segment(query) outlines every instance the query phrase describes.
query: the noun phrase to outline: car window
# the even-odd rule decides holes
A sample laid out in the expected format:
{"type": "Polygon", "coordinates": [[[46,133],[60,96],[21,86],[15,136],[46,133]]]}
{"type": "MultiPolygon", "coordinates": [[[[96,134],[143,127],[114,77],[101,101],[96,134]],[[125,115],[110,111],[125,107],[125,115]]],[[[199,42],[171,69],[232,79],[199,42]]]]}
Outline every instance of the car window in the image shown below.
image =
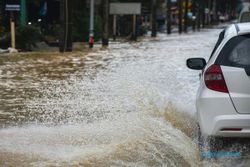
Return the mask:
{"type": "Polygon", "coordinates": [[[219,46],[223,40],[225,35],[225,30],[223,30],[220,34],[215,46],[211,54],[209,59],[211,59],[211,58],[219,46]]]}
{"type": "Polygon", "coordinates": [[[245,68],[246,67],[250,67],[250,35],[245,35],[243,36],[238,36],[231,39],[224,47],[218,57],[216,61],[216,64],[228,66],[232,66],[245,68]]]}
{"type": "Polygon", "coordinates": [[[245,39],[247,40],[244,40],[240,43],[234,48],[229,56],[229,59],[228,60],[234,64],[239,65],[244,65],[242,66],[249,65],[250,65],[250,55],[249,57],[250,51],[250,39],[245,39]]]}

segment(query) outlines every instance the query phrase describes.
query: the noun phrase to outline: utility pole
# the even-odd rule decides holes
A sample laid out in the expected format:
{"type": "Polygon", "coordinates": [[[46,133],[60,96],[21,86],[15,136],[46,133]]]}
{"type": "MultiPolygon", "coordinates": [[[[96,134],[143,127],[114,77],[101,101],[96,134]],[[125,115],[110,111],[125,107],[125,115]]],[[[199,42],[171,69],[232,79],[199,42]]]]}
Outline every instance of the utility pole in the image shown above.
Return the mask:
{"type": "Polygon", "coordinates": [[[131,40],[135,40],[136,42],[137,38],[137,34],[136,30],[137,26],[137,16],[135,14],[131,17],[134,17],[132,18],[133,20],[133,24],[132,31],[133,29],[131,40]]]}
{"type": "Polygon", "coordinates": [[[90,19],[89,34],[89,48],[93,48],[94,44],[94,0],[90,0],[90,19]]]}
{"type": "Polygon", "coordinates": [[[102,45],[104,46],[108,46],[109,44],[109,0],[102,0],[103,12],[102,24],[103,28],[102,35],[102,45]]]}
{"type": "Polygon", "coordinates": [[[151,36],[154,37],[158,36],[157,35],[157,25],[156,20],[157,14],[156,16],[157,8],[157,0],[151,0],[151,4],[152,2],[151,7],[151,15],[152,15],[151,19],[152,25],[152,29],[151,27],[152,31],[151,29],[152,33],[151,36]]]}
{"type": "Polygon", "coordinates": [[[22,25],[26,25],[27,23],[27,11],[26,0],[21,0],[20,3],[20,9],[21,7],[20,16],[20,24],[22,25]]]}
{"type": "Polygon", "coordinates": [[[167,34],[171,34],[171,10],[172,4],[171,0],[167,0],[167,34]]]}
{"type": "Polygon", "coordinates": [[[184,32],[187,33],[188,31],[188,6],[189,0],[185,0],[185,6],[184,19],[184,32]]]}
{"type": "Polygon", "coordinates": [[[5,9],[5,10],[10,12],[10,26],[11,42],[11,47],[15,49],[16,47],[16,41],[15,26],[15,21],[14,12],[20,11],[20,6],[19,4],[15,4],[11,3],[13,4],[6,4],[5,9]]]}
{"type": "Polygon", "coordinates": [[[64,51],[71,52],[72,50],[72,1],[70,0],[61,0],[60,5],[60,14],[61,22],[63,29],[62,33],[61,34],[59,45],[59,51],[62,52],[66,52],[64,51]]]}
{"type": "Polygon", "coordinates": [[[117,25],[117,16],[115,13],[113,16],[113,39],[115,42],[116,38],[117,30],[116,32],[117,28],[116,29],[117,25]]]}
{"type": "Polygon", "coordinates": [[[183,1],[182,0],[178,0],[178,11],[179,25],[179,33],[181,34],[183,30],[182,31],[183,25],[182,26],[183,17],[183,2],[182,4],[183,1]]]}
{"type": "Polygon", "coordinates": [[[15,20],[13,11],[11,11],[10,16],[10,21],[11,35],[11,47],[15,49],[16,47],[16,41],[15,26],[15,20]]]}

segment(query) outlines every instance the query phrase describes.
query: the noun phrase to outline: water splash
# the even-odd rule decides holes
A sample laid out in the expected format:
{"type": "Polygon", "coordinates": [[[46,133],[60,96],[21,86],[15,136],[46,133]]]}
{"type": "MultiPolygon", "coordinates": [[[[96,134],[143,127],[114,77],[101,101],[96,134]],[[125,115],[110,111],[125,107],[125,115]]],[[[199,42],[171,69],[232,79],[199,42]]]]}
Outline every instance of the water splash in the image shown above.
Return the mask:
{"type": "Polygon", "coordinates": [[[26,114],[24,124],[0,130],[0,163],[11,163],[13,156],[19,157],[12,163],[27,166],[200,166],[198,150],[194,140],[194,131],[195,125],[193,120],[195,91],[198,85],[198,75],[185,69],[185,59],[196,54],[202,56],[211,49],[207,47],[207,42],[214,39],[217,34],[213,31],[208,33],[213,35],[205,41],[201,41],[197,45],[197,40],[207,38],[208,34],[204,35],[200,34],[166,37],[160,36],[161,40],[152,42],[142,42],[135,44],[116,44],[109,50],[102,50],[96,53],[90,54],[85,57],[84,65],[85,69],[76,72],[69,78],[62,80],[46,80],[35,90],[43,94],[26,101],[26,114]],[[207,50],[201,53],[199,49],[207,50]],[[183,42],[189,40],[188,44],[183,42]]]}
{"type": "Polygon", "coordinates": [[[198,154],[194,148],[195,146],[192,140],[179,131],[177,131],[170,125],[160,118],[153,118],[148,116],[131,113],[129,114],[125,114],[121,117],[114,120],[106,120],[95,123],[71,125],[54,126],[50,127],[40,126],[28,126],[21,128],[12,128],[5,130],[0,130],[1,137],[0,142],[0,149],[9,152],[16,153],[30,157],[40,157],[40,159],[45,159],[50,163],[57,163],[62,164],[66,163],[70,164],[76,162],[80,164],[91,164],[94,166],[108,166],[112,165],[117,166],[123,165],[132,166],[152,166],[153,163],[157,166],[163,166],[167,164],[173,166],[181,166],[185,163],[189,166],[197,166],[198,159],[198,154]]]}

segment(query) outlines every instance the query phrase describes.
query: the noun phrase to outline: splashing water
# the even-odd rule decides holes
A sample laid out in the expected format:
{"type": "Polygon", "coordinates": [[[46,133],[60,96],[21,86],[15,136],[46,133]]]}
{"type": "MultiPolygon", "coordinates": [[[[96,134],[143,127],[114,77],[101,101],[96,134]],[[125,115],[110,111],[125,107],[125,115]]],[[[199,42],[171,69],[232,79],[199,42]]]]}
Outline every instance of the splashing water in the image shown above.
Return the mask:
{"type": "Polygon", "coordinates": [[[138,43],[112,44],[109,49],[90,53],[83,59],[73,59],[76,64],[84,64],[84,69],[77,70],[68,77],[61,80],[45,80],[41,86],[36,87],[39,96],[25,100],[25,116],[18,126],[0,129],[0,166],[56,166],[178,166],[201,166],[198,149],[194,141],[196,124],[193,117],[195,111],[194,106],[195,93],[198,85],[198,73],[185,69],[185,58],[196,56],[208,57],[209,52],[215,41],[218,31],[213,30],[201,33],[177,36],[177,35],[170,36],[160,35],[159,40],[143,41],[138,43]]]}

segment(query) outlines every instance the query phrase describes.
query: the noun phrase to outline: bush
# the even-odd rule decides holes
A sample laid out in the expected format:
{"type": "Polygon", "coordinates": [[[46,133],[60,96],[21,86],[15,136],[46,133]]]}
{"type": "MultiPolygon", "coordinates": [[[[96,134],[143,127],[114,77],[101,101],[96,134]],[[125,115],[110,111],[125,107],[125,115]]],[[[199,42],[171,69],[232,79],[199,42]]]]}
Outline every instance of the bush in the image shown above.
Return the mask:
{"type": "Polygon", "coordinates": [[[59,39],[63,28],[62,27],[60,24],[50,24],[52,25],[48,25],[47,29],[44,30],[43,34],[45,34],[47,36],[53,36],[55,38],[59,39]]]}
{"type": "Polygon", "coordinates": [[[2,35],[5,31],[4,27],[2,26],[0,26],[0,32],[1,36],[0,37],[2,37],[2,35]]]}
{"type": "Polygon", "coordinates": [[[9,33],[7,33],[3,32],[0,37],[0,49],[7,49],[9,47],[10,43],[10,38],[9,33]]]}
{"type": "Polygon", "coordinates": [[[26,26],[18,26],[16,30],[16,44],[18,49],[25,50],[31,50],[33,46],[34,47],[35,47],[37,42],[40,42],[42,40],[42,36],[40,32],[40,29],[34,26],[28,25],[26,26]]]}
{"type": "Polygon", "coordinates": [[[100,16],[96,16],[95,21],[95,26],[94,24],[95,28],[95,40],[97,41],[101,39],[102,33],[102,20],[100,16]]]}

